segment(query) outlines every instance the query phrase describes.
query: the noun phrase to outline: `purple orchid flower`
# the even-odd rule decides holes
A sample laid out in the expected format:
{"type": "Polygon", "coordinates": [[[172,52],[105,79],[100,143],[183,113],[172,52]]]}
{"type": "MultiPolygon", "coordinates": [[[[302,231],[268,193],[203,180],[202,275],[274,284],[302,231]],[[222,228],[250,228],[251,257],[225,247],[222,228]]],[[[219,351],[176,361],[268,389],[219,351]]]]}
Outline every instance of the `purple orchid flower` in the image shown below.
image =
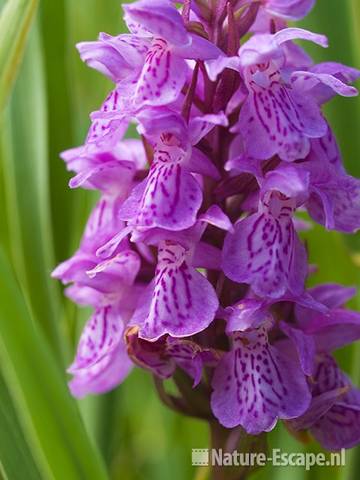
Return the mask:
{"type": "Polygon", "coordinates": [[[292,217],[297,205],[307,193],[308,185],[308,177],[304,175],[298,175],[298,171],[290,167],[281,172],[276,170],[267,174],[261,188],[258,212],[247,217],[236,224],[234,233],[229,233],[224,243],[223,258],[223,268],[225,273],[229,278],[238,282],[250,284],[256,294],[267,297],[280,297],[288,291],[298,295],[303,291],[307,268],[306,252],[297,235],[293,222],[292,217]]]}
{"type": "Polygon", "coordinates": [[[95,149],[80,147],[63,152],[62,157],[65,161],[69,170],[74,171],[78,174],[71,179],[69,184],[71,188],[75,188],[79,187],[100,190],[109,195],[119,195],[122,188],[125,194],[131,185],[136,171],[145,168],[146,164],[146,158],[140,141],[128,139],[122,140],[115,144],[113,148],[95,149]]]}
{"type": "Polygon", "coordinates": [[[326,449],[332,451],[340,450],[342,448],[350,448],[358,444],[360,440],[360,430],[359,426],[360,414],[360,390],[355,388],[347,376],[340,370],[335,361],[329,354],[323,354],[318,358],[315,372],[312,383],[312,401],[308,410],[301,416],[295,420],[289,422],[290,427],[296,430],[309,430],[316,440],[326,449]]]}
{"type": "Polygon", "coordinates": [[[265,3],[265,10],[272,15],[282,18],[286,20],[299,20],[303,18],[308,14],[315,4],[315,0],[267,0],[265,3]]]}
{"type": "Polygon", "coordinates": [[[252,36],[239,50],[239,57],[235,57],[208,62],[209,74],[213,78],[226,67],[240,70],[248,91],[248,95],[242,107],[238,122],[231,130],[242,133],[246,153],[254,159],[268,159],[277,154],[284,161],[292,161],[305,158],[310,152],[310,139],[323,137],[328,129],[312,91],[317,86],[333,90],[342,96],[352,96],[358,94],[356,89],[345,84],[335,76],[327,73],[300,71],[291,66],[291,59],[287,58],[284,46],[295,39],[303,39],[327,47],[327,37],[296,28],[288,28],[273,34],[260,34],[252,36]]]}
{"type": "Polygon", "coordinates": [[[214,366],[218,359],[216,351],[202,347],[197,343],[191,340],[171,337],[170,336],[164,337],[154,342],[149,342],[142,339],[138,336],[138,331],[137,327],[131,327],[126,334],[126,338],[128,353],[133,362],[150,371],[160,378],[165,379],[170,378],[178,367],[185,371],[193,380],[193,389],[200,383],[204,366],[214,366]]]}
{"type": "MultiPolygon", "coordinates": [[[[300,20],[306,16],[311,11],[315,4],[315,0],[264,0],[260,5],[258,13],[255,21],[251,28],[252,32],[263,33],[270,33],[275,29],[277,31],[286,28],[288,21],[300,20]]],[[[239,3],[239,7],[246,2],[243,0],[239,3]]]]}
{"type": "Polygon", "coordinates": [[[91,318],[86,325],[80,339],[77,354],[75,360],[68,370],[74,377],[69,383],[70,389],[73,395],[80,398],[89,394],[98,394],[110,390],[123,381],[130,371],[133,365],[127,354],[123,337],[124,329],[124,324],[121,320],[121,311],[113,306],[107,306],[96,310],[91,318]]]}
{"type": "Polygon", "coordinates": [[[191,119],[188,129],[182,118],[167,110],[158,120],[155,128],[153,124],[151,130],[147,130],[149,121],[154,112],[149,112],[140,118],[142,125],[142,130],[154,139],[153,147],[154,155],[148,177],[134,189],[128,200],[124,203],[121,214],[121,218],[135,225],[150,228],[159,227],[171,230],[180,230],[188,228],[195,224],[197,214],[202,202],[202,192],[201,185],[192,173],[199,173],[217,178],[219,173],[209,159],[192,145],[200,140],[214,125],[224,123],[225,117],[221,114],[208,119],[191,119]]]}
{"type": "Polygon", "coordinates": [[[326,449],[334,450],[359,444],[359,391],[335,363],[331,352],[360,339],[360,314],[343,306],[355,294],[352,288],[327,283],[307,290],[306,279],[317,267],[308,264],[307,253],[297,232],[313,224],[296,215],[306,210],[311,218],[327,228],[351,234],[360,228],[360,181],[346,173],[335,137],[321,110],[335,95],[354,96],[358,91],[350,84],[359,78],[360,71],[334,62],[315,63],[293,40],[307,40],[326,48],[327,37],[287,25],[287,21],[301,19],[313,8],[314,0],[264,0],[260,2],[182,2],[182,9],[169,0],[141,0],[124,6],[124,18],[130,33],[114,36],[102,33],[97,41],[78,44],[81,59],[115,83],[100,109],[92,113],[90,128],[84,144],[61,154],[69,170],[76,172],[69,186],[100,191],[100,197],[90,217],[78,250],[52,273],[66,285],[66,294],[76,303],[94,308],[83,332],[71,367],[70,391],[77,397],[109,391],[122,382],[135,365],[155,375],[157,389],[164,379],[188,382],[188,388],[179,390],[180,399],[159,388],[161,399],[183,413],[208,419],[212,426],[217,422],[230,430],[240,427],[253,436],[272,430],[280,419],[286,421],[290,431],[308,430],[326,449]],[[129,124],[135,124],[139,139],[127,139],[129,124]]]}
{"type": "Polygon", "coordinates": [[[329,450],[338,450],[342,448],[350,448],[359,442],[360,436],[359,420],[360,408],[360,391],[354,387],[349,379],[339,368],[331,355],[332,351],[354,342],[360,338],[360,313],[345,309],[343,305],[356,294],[355,289],[334,284],[324,284],[309,290],[312,297],[329,308],[327,312],[320,312],[298,304],[295,309],[296,326],[290,326],[283,322],[281,327],[296,344],[301,363],[307,366],[306,374],[309,375],[309,384],[312,396],[312,400],[308,409],[303,415],[289,422],[290,429],[298,430],[308,430],[323,447],[329,450]]]}
{"type": "Polygon", "coordinates": [[[115,37],[105,34],[101,34],[98,42],[88,42],[77,44],[82,59],[89,65],[107,76],[117,84],[118,93],[128,106],[130,101],[126,97],[130,97],[134,109],[144,105],[158,106],[170,104],[177,99],[187,79],[189,69],[184,59],[205,60],[218,57],[221,52],[216,46],[199,36],[189,33],[186,29],[181,15],[171,3],[165,0],[159,0],[151,2],[142,0],[123,6],[125,13],[125,19],[132,35],[125,34],[115,37]]]}
{"type": "Polygon", "coordinates": [[[159,253],[158,264],[154,284],[151,284],[143,302],[133,316],[131,323],[140,326],[139,334],[142,339],[155,340],[166,333],[174,337],[186,337],[204,330],[213,320],[218,307],[218,301],[215,291],[207,279],[192,266],[187,258],[187,252],[181,245],[168,241],[162,243],[159,247],[159,253]],[[207,300],[205,305],[203,301],[204,296],[207,300]]]}
{"type": "MultiPolygon", "coordinates": [[[[232,345],[230,353],[225,353],[215,371],[212,383],[213,391],[211,402],[212,409],[221,424],[229,428],[241,425],[249,434],[256,434],[273,429],[278,419],[287,419],[299,417],[308,408],[311,398],[304,375],[302,374],[300,364],[284,356],[275,344],[271,345],[268,340],[268,332],[272,326],[272,320],[267,313],[263,311],[263,320],[260,325],[251,327],[243,331],[236,331],[231,335],[232,345]]],[[[259,315],[252,319],[259,321],[259,315]]]]}
{"type": "Polygon", "coordinates": [[[342,164],[341,155],[337,143],[329,126],[327,134],[321,139],[312,140],[312,148],[307,161],[300,164],[300,168],[306,169],[310,174],[310,196],[306,204],[307,210],[313,219],[327,228],[348,233],[355,233],[360,227],[360,181],[346,173],[342,164]]]}

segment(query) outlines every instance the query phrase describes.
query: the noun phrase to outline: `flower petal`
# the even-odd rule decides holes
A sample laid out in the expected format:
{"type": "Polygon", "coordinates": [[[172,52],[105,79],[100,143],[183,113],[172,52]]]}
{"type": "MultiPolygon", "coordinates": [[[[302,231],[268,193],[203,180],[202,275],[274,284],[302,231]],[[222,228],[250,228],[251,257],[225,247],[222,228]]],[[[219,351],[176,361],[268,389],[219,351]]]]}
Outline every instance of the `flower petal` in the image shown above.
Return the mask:
{"type": "Polygon", "coordinates": [[[159,258],[157,271],[154,284],[150,285],[146,297],[132,318],[131,324],[140,326],[139,337],[153,341],[167,333],[174,337],[183,337],[192,335],[205,329],[212,321],[218,306],[218,301],[215,291],[206,278],[192,267],[187,264],[185,254],[185,248],[166,242],[159,249],[159,258]]]}
{"type": "Polygon", "coordinates": [[[221,50],[213,43],[198,35],[190,32],[191,44],[184,46],[177,46],[172,50],[178,55],[185,59],[206,60],[215,59],[224,54],[222,50],[221,50]]]}
{"type": "Polygon", "coordinates": [[[130,30],[138,34],[150,33],[155,37],[163,38],[173,45],[178,45],[180,46],[190,44],[191,38],[186,29],[179,11],[168,1],[164,0],[153,0],[150,2],[147,0],[142,0],[128,4],[123,4],[122,6],[125,12],[125,20],[130,30]]]}
{"type": "Polygon", "coordinates": [[[271,321],[272,317],[266,308],[265,302],[260,300],[250,298],[246,298],[233,305],[225,308],[224,313],[224,317],[227,321],[226,330],[227,333],[243,331],[254,328],[257,328],[266,321],[271,321]]]}
{"type": "Polygon", "coordinates": [[[315,4],[315,0],[268,0],[265,7],[268,12],[273,15],[288,20],[299,20],[305,17],[311,10],[315,4]]]}
{"type": "Polygon", "coordinates": [[[327,306],[327,307],[332,309],[335,308],[342,307],[351,299],[356,295],[357,291],[356,287],[347,287],[342,285],[336,284],[328,283],[326,284],[322,284],[310,289],[309,292],[313,298],[327,306]]]}
{"type": "Polygon", "coordinates": [[[246,283],[250,284],[255,293],[261,296],[277,298],[285,294],[287,290],[300,294],[304,287],[304,282],[306,274],[306,254],[303,247],[298,238],[291,219],[282,219],[281,221],[266,213],[258,213],[241,221],[236,225],[234,234],[229,233],[225,240],[223,252],[223,268],[226,275],[231,279],[240,283],[246,283]]]}
{"type": "Polygon", "coordinates": [[[135,102],[139,104],[156,106],[168,104],[176,100],[180,93],[185,82],[188,68],[184,60],[175,55],[168,47],[167,43],[161,39],[157,39],[153,43],[146,57],[146,60],[142,71],[136,85],[135,96],[135,102]]]}
{"type": "Polygon", "coordinates": [[[103,33],[99,36],[99,41],[93,42],[82,42],[77,44],[77,48],[83,61],[89,66],[97,70],[107,76],[115,83],[124,81],[129,82],[133,81],[140,72],[142,67],[149,44],[143,39],[130,35],[120,35],[116,37],[103,33]]]}
{"type": "Polygon", "coordinates": [[[354,311],[342,309],[333,309],[326,315],[320,314],[311,316],[310,319],[304,328],[304,331],[308,334],[313,335],[317,345],[317,349],[325,352],[329,352],[352,343],[360,338],[360,313],[354,311]]]}
{"type": "Polygon", "coordinates": [[[271,88],[259,88],[255,91],[251,91],[241,110],[239,120],[233,130],[242,133],[246,153],[251,157],[258,159],[268,159],[277,153],[283,161],[292,161],[305,158],[310,150],[310,143],[309,138],[323,137],[327,130],[327,126],[316,103],[308,96],[298,94],[279,83],[274,82],[271,88]]]}
{"type": "Polygon", "coordinates": [[[221,209],[218,205],[211,205],[207,211],[199,216],[199,220],[215,226],[220,229],[227,231],[233,231],[233,227],[231,222],[229,218],[221,209]]]}
{"type": "Polygon", "coordinates": [[[130,327],[127,331],[125,335],[127,350],[129,356],[133,362],[141,367],[151,371],[160,378],[165,379],[171,377],[175,370],[176,364],[165,354],[165,343],[162,339],[156,342],[149,342],[138,337],[138,327],[130,327]]]}
{"type": "Polygon", "coordinates": [[[278,419],[285,419],[294,418],[302,414],[308,408],[311,397],[304,377],[299,366],[291,360],[282,356],[279,350],[268,344],[266,328],[261,328],[248,334],[234,334],[234,346],[230,352],[225,354],[215,371],[212,384],[214,390],[211,399],[211,406],[214,414],[222,425],[228,428],[232,428],[240,425],[250,434],[256,434],[273,429],[278,419]]]}
{"type": "Polygon", "coordinates": [[[208,114],[190,119],[189,124],[189,132],[191,144],[195,145],[205,136],[216,126],[228,126],[228,120],[224,112],[220,112],[216,114],[208,114]]]}
{"type": "Polygon", "coordinates": [[[308,196],[310,175],[307,171],[295,168],[291,165],[286,164],[280,166],[275,169],[270,171],[266,174],[263,182],[261,182],[261,191],[264,192],[275,190],[280,192],[287,197],[290,198],[296,199],[297,206],[300,206],[308,196]]]}
{"type": "Polygon", "coordinates": [[[204,362],[201,354],[202,350],[196,343],[189,340],[180,339],[169,337],[167,339],[167,352],[180,368],[184,370],[193,380],[193,389],[200,383],[202,376],[204,362]]]}
{"type": "Polygon", "coordinates": [[[163,150],[159,152],[159,160],[154,162],[151,167],[148,177],[137,189],[135,194],[124,203],[122,211],[120,215],[122,219],[132,221],[135,225],[149,228],[156,227],[164,228],[170,230],[180,230],[191,227],[196,221],[196,215],[202,203],[202,191],[196,179],[182,167],[180,163],[173,161],[168,151],[163,150]],[[144,187],[143,193],[136,209],[132,209],[131,206],[135,206],[136,200],[144,187]]]}
{"type": "Polygon", "coordinates": [[[112,354],[105,356],[102,360],[88,368],[77,372],[73,379],[69,383],[69,387],[73,396],[80,398],[90,394],[100,394],[111,390],[120,384],[125,379],[132,369],[133,365],[128,356],[125,349],[125,345],[122,343],[112,354]]]}
{"type": "Polygon", "coordinates": [[[103,358],[111,353],[117,348],[123,337],[123,324],[122,319],[117,310],[109,306],[96,310],[93,315],[87,323],[80,338],[75,360],[72,365],[68,368],[68,373],[76,374],[76,372],[90,367],[101,361],[103,358]]]}
{"type": "Polygon", "coordinates": [[[221,250],[213,245],[200,241],[196,246],[194,251],[192,263],[195,268],[205,268],[211,270],[221,270],[221,250]]]}
{"type": "Polygon", "coordinates": [[[342,387],[330,390],[314,397],[311,402],[309,409],[301,416],[296,419],[291,420],[289,423],[291,427],[296,430],[304,430],[310,428],[317,421],[329,411],[332,407],[341,397],[345,392],[347,390],[342,387]]]}
{"type": "Polygon", "coordinates": [[[193,146],[190,157],[183,163],[184,167],[188,169],[191,172],[200,174],[218,180],[220,179],[220,174],[218,170],[212,161],[202,152],[197,148],[193,146]]]}
{"type": "Polygon", "coordinates": [[[311,432],[321,445],[328,450],[339,450],[342,448],[351,448],[360,442],[360,391],[353,388],[349,379],[340,370],[333,359],[329,355],[323,357],[322,361],[319,362],[318,369],[314,378],[315,382],[315,389],[312,394],[315,396],[334,389],[344,387],[350,387],[349,392],[344,394],[329,410],[312,425],[311,432]]]}
{"type": "Polygon", "coordinates": [[[302,90],[306,92],[310,91],[315,88],[320,84],[330,89],[335,93],[345,97],[350,97],[358,95],[358,90],[354,87],[350,86],[343,82],[339,79],[332,75],[324,73],[315,73],[307,71],[295,71],[291,76],[291,82],[295,85],[297,90],[302,90]]]}
{"type": "Polygon", "coordinates": [[[293,40],[307,40],[317,44],[323,47],[327,47],[328,43],[327,39],[324,35],[320,35],[300,28],[284,28],[273,34],[255,34],[239,48],[239,55],[242,67],[246,67],[257,64],[261,64],[273,61],[278,61],[280,64],[285,62],[284,50],[280,47],[287,42],[293,40]]]}
{"type": "Polygon", "coordinates": [[[295,328],[291,326],[287,323],[282,321],[280,324],[280,327],[285,334],[289,337],[296,349],[298,354],[300,363],[303,371],[305,375],[310,376],[313,374],[315,366],[315,357],[316,351],[315,346],[315,342],[312,336],[304,334],[300,329],[295,328]]]}
{"type": "Polygon", "coordinates": [[[315,221],[331,229],[346,233],[354,233],[360,229],[360,180],[349,175],[339,173],[336,169],[332,178],[328,182],[322,181],[322,183],[315,186],[314,191],[306,205],[309,213],[315,221]]]}

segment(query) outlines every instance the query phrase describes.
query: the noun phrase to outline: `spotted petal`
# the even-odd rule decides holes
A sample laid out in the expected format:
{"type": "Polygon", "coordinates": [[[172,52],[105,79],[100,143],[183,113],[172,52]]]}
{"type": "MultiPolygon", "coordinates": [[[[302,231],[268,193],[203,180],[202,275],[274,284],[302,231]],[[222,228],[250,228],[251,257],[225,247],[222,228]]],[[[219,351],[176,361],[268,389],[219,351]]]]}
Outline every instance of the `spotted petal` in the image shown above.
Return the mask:
{"type": "Polygon", "coordinates": [[[309,430],[321,445],[328,450],[339,450],[342,448],[351,448],[360,442],[360,391],[354,388],[346,375],[340,370],[331,356],[325,355],[319,362],[316,373],[314,377],[314,387],[313,392],[314,398],[326,392],[332,391],[343,387],[348,388],[348,392],[341,396],[334,405],[315,421],[309,430]]]}
{"type": "Polygon", "coordinates": [[[84,329],[80,339],[74,363],[69,367],[68,372],[73,374],[82,369],[93,366],[116,349],[123,336],[123,324],[122,319],[117,310],[108,306],[97,310],[89,320],[84,329]]]}
{"type": "Polygon", "coordinates": [[[87,368],[77,371],[74,377],[69,383],[69,387],[73,396],[80,398],[90,394],[100,394],[111,390],[120,384],[127,377],[133,366],[126,352],[123,341],[114,352],[104,357],[97,363],[87,368]]]}
{"type": "Polygon", "coordinates": [[[104,145],[108,148],[115,146],[118,141],[121,140],[128,127],[128,122],[125,117],[125,112],[121,113],[123,99],[122,92],[115,88],[108,96],[104,102],[99,112],[92,116],[93,120],[87,136],[86,143],[88,148],[97,148],[104,145]],[[108,113],[115,114],[115,116],[107,118],[108,113]]]}
{"type": "Polygon", "coordinates": [[[135,100],[138,104],[157,106],[169,104],[177,99],[185,82],[188,68],[186,62],[181,58],[172,53],[165,41],[161,39],[156,39],[153,43],[146,57],[146,61],[137,83],[135,94],[135,100]]]}
{"type": "Polygon", "coordinates": [[[231,279],[240,283],[246,283],[250,284],[255,293],[262,296],[277,298],[285,294],[287,290],[295,294],[299,294],[303,291],[305,278],[307,270],[305,249],[297,236],[291,219],[285,215],[281,218],[277,218],[267,213],[263,212],[251,216],[241,221],[236,225],[234,234],[229,233],[225,240],[223,254],[223,268],[226,275],[231,279]]]}
{"type": "Polygon", "coordinates": [[[278,419],[285,419],[294,418],[302,414],[307,409],[311,399],[305,378],[301,371],[300,366],[291,360],[282,356],[281,352],[275,347],[268,344],[266,327],[262,327],[257,330],[234,334],[232,350],[224,355],[215,371],[212,384],[214,390],[211,399],[212,411],[222,425],[231,428],[241,425],[250,434],[256,434],[273,429],[278,419]]]}
{"type": "Polygon", "coordinates": [[[269,88],[262,88],[258,86],[251,91],[241,110],[239,121],[233,130],[242,133],[246,152],[249,156],[258,159],[268,159],[277,154],[283,161],[292,161],[305,158],[310,150],[310,139],[324,136],[327,130],[327,126],[316,103],[310,96],[300,95],[275,80],[269,88]]]}
{"type": "Polygon", "coordinates": [[[185,249],[179,245],[175,245],[169,242],[164,242],[159,248],[158,266],[154,284],[150,285],[146,297],[132,318],[131,324],[140,326],[140,337],[149,340],[154,341],[166,333],[174,337],[183,337],[192,335],[205,329],[212,321],[218,306],[218,301],[215,291],[206,278],[187,263],[185,249]]]}
{"type": "Polygon", "coordinates": [[[199,184],[192,174],[183,168],[172,148],[168,149],[159,149],[157,159],[152,165],[147,179],[133,191],[132,195],[123,205],[121,216],[124,220],[130,220],[137,225],[150,228],[159,227],[171,230],[182,230],[195,224],[197,212],[202,204],[202,192],[199,184]]]}

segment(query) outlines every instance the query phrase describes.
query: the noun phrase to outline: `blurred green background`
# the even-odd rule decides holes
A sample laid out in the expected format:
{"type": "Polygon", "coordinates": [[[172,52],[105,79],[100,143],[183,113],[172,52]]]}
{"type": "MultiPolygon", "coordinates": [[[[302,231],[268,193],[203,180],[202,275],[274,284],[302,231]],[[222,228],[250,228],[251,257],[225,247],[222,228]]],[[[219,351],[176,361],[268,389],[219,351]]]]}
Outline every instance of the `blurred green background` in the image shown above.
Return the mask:
{"type": "MultiPolygon", "coordinates": [[[[89,124],[88,114],[99,107],[111,85],[101,75],[82,64],[74,47],[79,40],[94,40],[101,30],[115,35],[124,29],[121,19],[121,2],[115,0],[0,0],[0,210],[0,478],[12,480],[54,479],[65,480],[137,479],[176,480],[209,478],[207,470],[191,468],[191,448],[207,447],[208,441],[207,426],[201,422],[181,417],[162,406],[157,398],[149,375],[139,370],[134,371],[121,387],[106,395],[76,402],[67,392],[65,367],[71,360],[80,330],[89,312],[77,309],[62,296],[60,285],[50,279],[50,272],[57,263],[70,256],[77,246],[90,208],[97,196],[87,191],[70,191],[67,185],[69,177],[59,156],[60,151],[82,143],[89,124]]],[[[316,8],[302,24],[307,28],[327,34],[330,40],[330,49],[310,48],[317,61],[335,60],[360,68],[360,0],[318,0],[316,8]]],[[[305,235],[311,254],[311,262],[319,264],[319,271],[310,282],[335,281],[351,285],[360,285],[360,237],[349,238],[317,227],[305,235]]],[[[339,138],[347,167],[352,174],[360,177],[360,99],[334,99],[327,109],[328,117],[339,138]]],[[[360,449],[347,453],[347,467],[336,469],[319,468],[306,472],[299,468],[266,468],[253,476],[259,479],[305,478],[351,480],[360,475],[360,449]]],[[[315,444],[303,446],[289,436],[282,426],[269,435],[269,446],[296,451],[319,451],[315,444]]],[[[339,359],[344,369],[352,374],[356,383],[360,384],[360,346],[355,346],[339,353],[339,359]]],[[[360,296],[351,306],[358,308],[360,296]]]]}

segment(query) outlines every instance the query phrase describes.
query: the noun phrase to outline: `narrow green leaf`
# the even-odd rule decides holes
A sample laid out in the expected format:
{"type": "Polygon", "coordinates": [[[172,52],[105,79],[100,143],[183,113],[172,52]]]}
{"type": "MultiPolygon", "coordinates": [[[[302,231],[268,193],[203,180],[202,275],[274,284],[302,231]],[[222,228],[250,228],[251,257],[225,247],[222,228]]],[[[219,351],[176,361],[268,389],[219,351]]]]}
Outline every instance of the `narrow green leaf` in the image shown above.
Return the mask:
{"type": "Polygon", "coordinates": [[[5,379],[32,450],[44,478],[60,480],[102,480],[107,478],[103,465],[97,452],[93,447],[87,435],[74,400],[70,396],[61,370],[52,355],[41,333],[33,323],[13,274],[2,251],[0,251],[0,357],[5,379]]]}
{"type": "Polygon", "coordinates": [[[352,49],[354,57],[359,67],[360,64],[360,52],[359,48],[360,40],[360,3],[356,0],[348,0],[350,7],[349,9],[350,13],[350,29],[352,40],[352,49]]]}
{"type": "Polygon", "coordinates": [[[0,20],[0,113],[2,112],[8,97],[12,89],[20,63],[22,59],[29,31],[37,8],[38,0],[8,0],[1,13],[0,20]]]}
{"type": "MultiPolygon", "coordinates": [[[[60,152],[75,145],[72,88],[72,80],[67,68],[69,63],[68,32],[68,19],[66,13],[65,0],[43,0],[40,5],[39,14],[44,55],[44,65],[46,73],[46,87],[48,110],[48,137],[49,175],[51,199],[52,223],[54,234],[54,244],[57,262],[62,261],[70,255],[72,235],[64,235],[64,231],[70,231],[69,227],[72,223],[74,214],[75,206],[78,202],[82,192],[78,190],[69,190],[68,182],[71,175],[66,169],[64,163],[59,156],[60,152]]],[[[73,44],[72,49],[75,55],[75,48],[73,44]]]]}
{"type": "Polygon", "coordinates": [[[41,322],[48,339],[58,352],[62,349],[59,336],[61,306],[56,283],[50,279],[50,273],[54,265],[49,203],[47,149],[47,113],[45,97],[45,88],[40,39],[35,25],[29,39],[29,43],[24,60],[13,94],[1,133],[2,148],[0,152],[1,158],[10,239],[9,243],[12,251],[12,260],[18,278],[25,293],[35,320],[41,322]]]}
{"type": "Polygon", "coordinates": [[[12,480],[40,480],[41,477],[31,453],[28,445],[24,438],[23,432],[20,424],[11,398],[9,394],[4,381],[0,375],[0,456],[1,468],[3,476],[12,480]]]}

